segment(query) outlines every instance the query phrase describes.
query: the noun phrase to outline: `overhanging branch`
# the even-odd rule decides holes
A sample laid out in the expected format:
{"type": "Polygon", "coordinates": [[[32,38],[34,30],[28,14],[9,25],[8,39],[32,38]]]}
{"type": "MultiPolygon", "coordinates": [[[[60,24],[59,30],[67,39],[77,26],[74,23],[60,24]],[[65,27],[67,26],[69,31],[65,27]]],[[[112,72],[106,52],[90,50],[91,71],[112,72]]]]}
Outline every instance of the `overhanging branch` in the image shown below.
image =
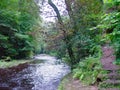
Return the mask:
{"type": "Polygon", "coordinates": [[[57,16],[59,23],[62,24],[63,22],[62,23],[62,18],[61,17],[58,9],[54,3],[50,0],[48,0],[48,4],[53,8],[57,16]]]}

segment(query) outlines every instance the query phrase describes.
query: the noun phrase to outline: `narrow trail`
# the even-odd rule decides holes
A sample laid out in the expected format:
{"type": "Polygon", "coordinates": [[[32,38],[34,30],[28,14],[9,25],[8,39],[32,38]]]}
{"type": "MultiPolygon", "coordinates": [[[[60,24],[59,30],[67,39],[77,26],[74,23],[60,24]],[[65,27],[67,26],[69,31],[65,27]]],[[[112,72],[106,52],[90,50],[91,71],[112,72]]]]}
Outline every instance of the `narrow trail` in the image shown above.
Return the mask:
{"type": "Polygon", "coordinates": [[[107,45],[106,45],[102,47],[103,57],[102,55],[101,62],[103,69],[108,71],[107,78],[106,80],[101,83],[104,85],[106,85],[107,88],[100,89],[103,90],[120,90],[120,88],[111,87],[113,86],[120,85],[120,74],[117,72],[120,68],[120,67],[112,63],[116,60],[116,58],[114,54],[114,49],[111,47],[107,45]]]}
{"type": "Polygon", "coordinates": [[[114,51],[112,47],[108,46],[103,46],[102,49],[103,55],[101,61],[103,68],[103,69],[107,70],[114,71],[118,70],[120,68],[116,65],[112,63],[115,61],[116,57],[114,55],[114,51]]]}

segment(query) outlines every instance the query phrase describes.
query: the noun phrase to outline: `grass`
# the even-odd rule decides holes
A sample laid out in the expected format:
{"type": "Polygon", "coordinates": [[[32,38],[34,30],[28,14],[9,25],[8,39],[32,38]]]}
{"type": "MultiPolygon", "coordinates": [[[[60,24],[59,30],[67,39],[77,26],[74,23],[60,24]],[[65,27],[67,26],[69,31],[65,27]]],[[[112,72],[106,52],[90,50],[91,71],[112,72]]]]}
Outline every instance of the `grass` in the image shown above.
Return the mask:
{"type": "Polygon", "coordinates": [[[120,89],[120,83],[114,85],[114,84],[105,83],[101,83],[99,86],[99,88],[102,88],[100,89],[105,88],[116,88],[120,89]]]}
{"type": "Polygon", "coordinates": [[[18,66],[16,65],[23,64],[24,63],[34,61],[32,60],[12,60],[8,62],[2,61],[1,59],[0,64],[0,68],[8,68],[14,66],[18,66]]]}
{"type": "Polygon", "coordinates": [[[62,80],[58,88],[58,90],[98,90],[98,88],[99,87],[95,86],[86,85],[82,83],[78,80],[77,79],[73,79],[73,74],[71,73],[67,75],[62,79],[62,80]]]}
{"type": "Polygon", "coordinates": [[[65,90],[65,87],[66,83],[69,83],[69,81],[72,77],[72,73],[71,73],[67,75],[61,80],[61,82],[58,87],[58,90],[65,90]]]}

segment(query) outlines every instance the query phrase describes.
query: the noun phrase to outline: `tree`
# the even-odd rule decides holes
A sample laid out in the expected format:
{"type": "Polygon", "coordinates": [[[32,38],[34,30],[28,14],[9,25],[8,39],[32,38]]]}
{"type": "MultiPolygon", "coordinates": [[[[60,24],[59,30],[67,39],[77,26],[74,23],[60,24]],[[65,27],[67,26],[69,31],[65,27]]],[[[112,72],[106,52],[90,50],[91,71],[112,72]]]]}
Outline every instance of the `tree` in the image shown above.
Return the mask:
{"type": "Polygon", "coordinates": [[[53,8],[57,16],[58,21],[59,25],[57,25],[61,31],[63,35],[64,39],[63,40],[65,44],[66,48],[68,52],[68,55],[70,59],[70,61],[72,65],[80,61],[80,59],[85,58],[83,57],[89,56],[90,52],[90,47],[91,49],[94,45],[93,46],[91,45],[94,41],[93,35],[98,32],[94,31],[96,32],[90,31],[90,29],[91,27],[96,26],[99,21],[101,10],[101,8],[102,2],[99,2],[95,0],[84,0],[86,1],[80,0],[73,1],[71,0],[65,0],[65,2],[68,13],[69,18],[68,18],[65,20],[61,14],[60,16],[60,12],[57,7],[52,1],[53,0],[48,0],[49,5],[53,8]],[[95,7],[97,8],[94,8],[95,7]]]}
{"type": "Polygon", "coordinates": [[[63,39],[66,45],[66,46],[68,53],[69,56],[71,61],[70,61],[72,65],[76,62],[74,62],[75,60],[74,53],[73,52],[71,44],[68,42],[70,42],[69,37],[66,32],[66,27],[65,27],[60,14],[58,9],[52,1],[53,0],[48,0],[49,5],[53,8],[57,16],[58,21],[60,25],[61,29],[63,33],[64,39],[63,39]]]}
{"type": "Polygon", "coordinates": [[[0,39],[0,48],[1,52],[0,55],[0,59],[3,56],[9,56],[13,58],[20,58],[29,57],[32,53],[34,51],[34,47],[35,47],[33,43],[34,43],[34,38],[32,34],[31,34],[34,30],[34,26],[38,25],[38,21],[39,23],[40,21],[38,10],[38,7],[34,1],[32,0],[28,1],[30,0],[12,0],[6,1],[8,0],[2,0],[0,3],[0,35],[5,37],[2,39],[0,39]]]}
{"type": "Polygon", "coordinates": [[[96,32],[90,31],[90,29],[91,27],[96,26],[99,21],[99,20],[101,13],[102,7],[102,3],[96,0],[75,0],[77,1],[69,0],[65,0],[70,20],[69,23],[70,21],[69,29],[71,33],[72,31],[72,33],[69,37],[71,38],[70,42],[71,41],[74,54],[75,54],[76,62],[78,62],[83,58],[90,55],[91,54],[92,54],[89,49],[93,47],[92,44],[94,44],[95,40],[94,42],[95,35],[94,34],[98,32],[94,31],[96,32]]]}

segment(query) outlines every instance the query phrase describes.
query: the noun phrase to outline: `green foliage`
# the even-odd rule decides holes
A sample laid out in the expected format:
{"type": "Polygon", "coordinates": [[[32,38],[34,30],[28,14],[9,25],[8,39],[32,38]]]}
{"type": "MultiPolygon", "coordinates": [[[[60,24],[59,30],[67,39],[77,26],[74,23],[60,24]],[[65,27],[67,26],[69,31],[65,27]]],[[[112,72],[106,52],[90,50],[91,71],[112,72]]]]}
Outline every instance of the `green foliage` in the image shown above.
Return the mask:
{"type": "Polygon", "coordinates": [[[111,88],[117,88],[119,90],[120,86],[119,83],[114,85],[115,84],[105,83],[100,83],[99,88],[101,88],[102,90],[102,88],[106,89],[111,88]]]}
{"type": "Polygon", "coordinates": [[[33,48],[35,47],[33,43],[36,42],[34,39],[35,38],[33,34],[32,36],[32,32],[34,31],[34,27],[32,26],[37,26],[38,22],[40,22],[38,11],[38,7],[34,1],[32,0],[31,1],[25,0],[7,0],[1,0],[0,5],[0,37],[3,37],[1,38],[0,39],[0,59],[3,56],[9,56],[13,58],[22,58],[31,56],[32,52],[34,52],[35,49],[33,48]]]}
{"type": "MultiPolygon", "coordinates": [[[[110,45],[114,46],[115,52],[116,58],[117,56],[117,62],[116,60],[115,64],[119,64],[120,60],[119,61],[120,55],[120,0],[102,0],[105,2],[103,3],[98,2],[98,0],[74,0],[76,1],[72,1],[71,5],[67,6],[68,11],[70,15],[70,20],[65,20],[65,23],[67,30],[68,43],[67,44],[71,46],[72,49],[75,56],[75,65],[72,66],[76,66],[75,69],[73,69],[74,78],[76,78],[88,84],[92,84],[96,83],[97,79],[101,73],[103,75],[107,73],[106,71],[102,69],[100,62],[101,56],[102,56],[101,45],[108,44],[112,44],[110,45]]],[[[69,55],[67,54],[64,56],[68,58],[63,58],[65,62],[66,61],[67,61],[71,63],[69,59],[70,59],[69,55]]],[[[69,3],[69,0],[65,0],[68,1],[69,3]]]]}
{"type": "Polygon", "coordinates": [[[102,68],[100,62],[100,58],[90,57],[89,57],[84,60],[80,62],[79,63],[76,69],[73,70],[74,76],[72,77],[77,78],[81,81],[87,84],[92,84],[96,83],[97,78],[99,74],[102,70],[102,68]]]}
{"type": "MultiPolygon", "coordinates": [[[[106,0],[105,4],[107,9],[105,9],[107,13],[103,14],[100,15],[101,19],[101,20],[97,26],[93,28],[89,29],[94,32],[99,36],[95,36],[95,38],[91,40],[95,41],[94,42],[94,43],[90,45],[92,45],[92,49],[90,49],[91,52],[94,51],[94,55],[97,57],[89,57],[86,59],[78,63],[77,68],[73,70],[74,76],[74,78],[77,78],[85,83],[89,84],[93,84],[97,82],[96,81],[100,74],[102,74],[104,76],[107,72],[103,70],[102,69],[101,65],[100,64],[100,59],[101,55],[102,55],[99,47],[94,47],[97,46],[100,44],[110,44],[114,47],[116,58],[117,56],[117,60],[113,63],[119,65],[120,61],[119,59],[120,57],[120,30],[119,32],[120,28],[120,14],[118,4],[119,6],[120,1],[118,0],[119,1],[111,0],[106,0]],[[95,52],[97,51],[98,48],[99,53],[95,52]]],[[[113,87],[114,86],[104,84],[103,82],[102,84],[99,85],[105,87],[111,86],[109,87],[113,87]]],[[[102,79],[105,79],[106,75],[105,77],[102,79]]],[[[86,39],[85,41],[87,41],[86,39]]]]}
{"type": "Polygon", "coordinates": [[[86,57],[90,56],[88,55],[93,55],[95,52],[90,49],[92,48],[97,44],[99,44],[99,42],[97,42],[97,38],[96,37],[98,36],[99,32],[95,31],[90,31],[90,28],[94,26],[96,26],[99,21],[99,17],[101,14],[101,3],[95,0],[75,0],[77,1],[73,1],[73,3],[67,8],[72,8],[72,10],[68,12],[71,13],[72,13],[70,17],[70,19],[64,20],[63,19],[64,22],[67,34],[67,39],[68,41],[66,46],[66,43],[61,44],[61,47],[63,48],[60,48],[59,53],[63,54],[64,52],[64,57],[67,57],[65,58],[64,59],[64,60],[72,64],[72,62],[77,63],[86,57]],[[73,55],[74,53],[73,57],[75,57],[74,62],[73,60],[71,61],[69,56],[67,52],[69,50],[65,50],[69,45],[71,49],[72,47],[73,55]],[[93,8],[94,7],[96,8],[93,8]],[[61,50],[63,51],[60,51],[61,50]]]}
{"type": "Polygon", "coordinates": [[[74,73],[73,77],[78,79],[83,82],[87,84],[91,84],[89,85],[97,83],[97,78],[99,78],[99,73],[100,75],[103,71],[100,60],[102,55],[102,53],[100,45],[96,45],[98,46],[94,46],[91,50],[91,52],[94,52],[95,53],[94,56],[91,56],[87,57],[83,60],[78,63],[75,69],[73,69],[73,75],[74,73]]]}
{"type": "Polygon", "coordinates": [[[119,9],[120,1],[120,0],[103,0],[104,4],[104,10],[108,12],[111,11],[117,11],[119,9]]]}
{"type": "Polygon", "coordinates": [[[49,31],[47,34],[48,40],[47,45],[48,43],[47,48],[49,48],[48,53],[49,51],[53,52],[52,51],[56,52],[56,54],[60,57],[61,57],[66,61],[72,66],[75,66],[71,64],[76,64],[78,63],[86,57],[87,57],[90,55],[96,54],[97,52],[92,49],[96,47],[95,46],[100,44],[101,43],[100,41],[101,37],[100,36],[100,32],[98,31],[92,31],[89,29],[95,26],[99,23],[100,17],[102,14],[101,15],[102,4],[100,1],[94,0],[76,0],[72,2],[71,2],[68,0],[66,0],[66,5],[68,9],[69,17],[65,18],[67,17],[62,16],[63,21],[62,19],[64,25],[60,25],[58,20],[55,23],[51,24],[52,28],[49,28],[50,33],[49,31]],[[69,4],[69,5],[67,4],[68,2],[69,4]],[[61,30],[58,30],[59,29],[61,30]]]}
{"type": "Polygon", "coordinates": [[[120,12],[116,11],[113,11],[113,12],[106,14],[103,15],[101,19],[102,19],[100,23],[100,24],[97,25],[97,27],[93,28],[97,30],[98,28],[100,30],[102,34],[101,37],[101,41],[104,41],[104,43],[111,43],[112,46],[114,46],[116,57],[119,58],[120,54],[119,50],[120,52],[120,37],[119,39],[120,35],[120,12]]]}
{"type": "Polygon", "coordinates": [[[74,2],[75,6],[73,9],[73,16],[74,14],[73,18],[75,21],[75,23],[73,27],[75,28],[73,28],[74,30],[72,35],[71,33],[71,39],[70,44],[71,42],[74,53],[76,61],[74,62],[78,63],[81,60],[90,55],[96,54],[93,52],[91,52],[91,48],[92,48],[97,44],[98,44],[100,43],[96,41],[97,38],[95,37],[98,37],[99,33],[98,31],[90,31],[90,28],[97,25],[99,21],[99,17],[101,14],[101,3],[95,0],[76,0],[78,1],[74,2]]]}
{"type": "Polygon", "coordinates": [[[113,62],[113,64],[120,65],[120,59],[118,58],[117,57],[116,61],[113,62]]]}

